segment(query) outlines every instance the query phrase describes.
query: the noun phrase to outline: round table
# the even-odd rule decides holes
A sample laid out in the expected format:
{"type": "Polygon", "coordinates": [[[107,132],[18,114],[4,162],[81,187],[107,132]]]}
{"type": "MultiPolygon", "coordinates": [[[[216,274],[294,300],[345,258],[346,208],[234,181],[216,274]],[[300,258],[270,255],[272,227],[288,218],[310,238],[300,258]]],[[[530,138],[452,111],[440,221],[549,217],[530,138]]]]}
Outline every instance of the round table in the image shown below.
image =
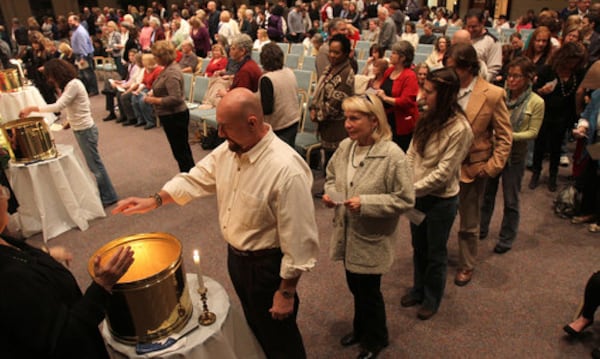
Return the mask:
{"type": "MultiPolygon", "coordinates": [[[[109,353],[112,359],[123,358],[207,358],[234,359],[238,358],[257,359],[265,358],[264,354],[260,345],[249,328],[244,317],[236,309],[231,307],[228,295],[223,287],[216,281],[211,278],[204,276],[204,282],[207,289],[208,309],[216,315],[216,322],[209,326],[202,326],[181,339],[172,346],[166,349],[142,355],[135,354],[135,346],[124,344],[115,340],[110,333],[105,320],[102,324],[101,332],[106,342],[109,353]]],[[[197,291],[198,285],[196,274],[187,274],[186,278],[190,295],[193,305],[193,315],[185,327],[178,332],[170,335],[171,338],[177,338],[197,325],[199,315],[202,311],[202,304],[200,296],[197,291]]]]}
{"type": "MultiPolygon", "coordinates": [[[[24,108],[30,106],[46,106],[47,104],[38,89],[34,86],[24,86],[22,90],[17,92],[6,92],[0,93],[0,123],[10,122],[19,118],[19,112],[24,108]]],[[[48,125],[50,125],[56,120],[56,116],[52,113],[34,113],[29,116],[43,116],[45,119],[48,125]]]]}
{"type": "Polygon", "coordinates": [[[42,232],[44,241],[57,236],[72,228],[77,227],[83,231],[89,227],[88,221],[97,218],[106,216],[100,198],[97,186],[89,171],[81,163],[75,154],[72,146],[59,144],[56,146],[59,154],[56,158],[25,164],[16,163],[11,161],[6,174],[20,206],[14,216],[18,222],[24,236],[28,237],[36,233],[42,232]]]}

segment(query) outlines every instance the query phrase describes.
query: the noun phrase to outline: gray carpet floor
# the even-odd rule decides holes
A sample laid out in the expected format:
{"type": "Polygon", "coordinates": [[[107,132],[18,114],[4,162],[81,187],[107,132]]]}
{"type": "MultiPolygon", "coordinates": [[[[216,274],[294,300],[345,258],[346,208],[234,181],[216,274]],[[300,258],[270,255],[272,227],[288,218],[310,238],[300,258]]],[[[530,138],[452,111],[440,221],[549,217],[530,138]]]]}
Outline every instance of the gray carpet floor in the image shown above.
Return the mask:
{"type": "MultiPolygon", "coordinates": [[[[492,253],[499,226],[502,203],[498,203],[488,239],[480,242],[479,263],[469,286],[459,288],[453,284],[457,258],[456,222],[448,244],[450,261],[445,296],[439,312],[429,321],[416,319],[416,308],[401,308],[400,298],[412,284],[412,253],[408,220],[402,220],[396,251],[396,259],[391,271],[383,277],[382,288],[385,299],[391,345],[381,353],[381,358],[586,358],[594,347],[600,344],[600,325],[593,325],[581,340],[568,340],[560,328],[572,319],[582,299],[584,286],[591,273],[599,269],[600,235],[589,233],[584,225],[574,225],[554,215],[551,208],[554,196],[545,189],[547,177],[542,176],[542,185],[535,191],[528,190],[529,172],[524,179],[521,228],[513,250],[503,255],[492,253]]],[[[87,263],[93,252],[112,239],[132,234],[157,231],[170,233],[183,242],[184,267],[192,269],[192,250],[199,247],[202,252],[204,273],[220,282],[227,290],[235,307],[239,305],[228,276],[226,266],[226,245],[219,232],[215,197],[195,201],[184,207],[170,205],[145,215],[128,216],[110,215],[108,207],[107,217],[94,220],[87,231],[72,230],[52,239],[48,244],[66,246],[76,255],[71,267],[82,289],[90,283],[87,263]]],[[[342,265],[329,259],[327,254],[331,229],[332,212],[316,200],[298,206],[315,206],[321,246],[318,264],[313,271],[303,276],[299,286],[301,303],[298,321],[303,335],[309,358],[352,358],[358,354],[358,347],[342,348],[338,339],[351,330],[353,301],[346,284],[342,265]]],[[[100,153],[120,197],[149,195],[160,189],[163,183],[177,173],[177,167],[161,127],[147,131],[101,120],[106,114],[103,95],[92,97],[93,113],[100,131],[100,153]]],[[[77,146],[70,129],[54,133],[56,142],[77,146]]],[[[196,162],[208,153],[195,142],[192,147],[196,162]]],[[[323,174],[315,172],[315,192],[323,185],[323,174]]],[[[40,234],[27,239],[32,245],[39,244],[42,238],[40,234]]],[[[569,169],[561,169],[560,184],[565,184],[569,169]]]]}

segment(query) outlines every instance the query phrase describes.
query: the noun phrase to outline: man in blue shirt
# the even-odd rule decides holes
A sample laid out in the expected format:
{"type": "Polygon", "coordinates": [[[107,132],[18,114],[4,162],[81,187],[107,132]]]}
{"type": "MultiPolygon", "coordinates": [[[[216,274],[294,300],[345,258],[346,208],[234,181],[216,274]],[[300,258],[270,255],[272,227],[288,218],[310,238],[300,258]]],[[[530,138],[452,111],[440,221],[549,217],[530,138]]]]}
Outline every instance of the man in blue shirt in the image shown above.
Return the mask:
{"type": "Polygon", "coordinates": [[[80,21],[78,15],[71,15],[68,19],[68,23],[72,30],[71,43],[72,49],[77,61],[80,77],[85,86],[87,91],[91,97],[99,94],[96,76],[94,70],[94,63],[93,58],[94,54],[94,50],[88,31],[82,26],[80,26],[80,21]]]}

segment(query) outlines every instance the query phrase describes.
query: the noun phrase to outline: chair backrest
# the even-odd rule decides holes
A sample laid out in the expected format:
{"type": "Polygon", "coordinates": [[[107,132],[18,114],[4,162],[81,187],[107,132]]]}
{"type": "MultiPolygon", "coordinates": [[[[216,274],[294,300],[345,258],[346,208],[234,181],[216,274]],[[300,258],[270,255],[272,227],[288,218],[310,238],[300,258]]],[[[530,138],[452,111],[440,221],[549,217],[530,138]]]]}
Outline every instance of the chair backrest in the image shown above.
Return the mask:
{"type": "Polygon", "coordinates": [[[415,64],[419,64],[420,63],[425,62],[429,55],[428,54],[420,53],[416,53],[414,57],[413,63],[415,64]]]}
{"type": "Polygon", "coordinates": [[[318,128],[318,126],[317,122],[312,121],[310,117],[310,106],[312,101],[312,97],[309,97],[309,98],[304,107],[305,108],[301,130],[301,132],[316,133],[318,128]]]}
{"type": "Polygon", "coordinates": [[[292,54],[288,54],[286,58],[285,59],[285,66],[290,68],[293,69],[297,69],[300,57],[300,55],[292,54]]]}
{"type": "Polygon", "coordinates": [[[431,54],[434,48],[434,45],[430,44],[418,44],[417,46],[416,53],[418,53],[431,54]]]}
{"type": "Polygon", "coordinates": [[[300,55],[304,54],[304,45],[300,43],[294,43],[290,45],[289,53],[292,54],[296,55],[300,55]]]}
{"type": "Polygon", "coordinates": [[[361,74],[365,66],[366,66],[367,60],[357,60],[358,70],[358,74],[361,74]]]}
{"type": "Polygon", "coordinates": [[[190,101],[192,97],[192,89],[194,76],[190,73],[183,73],[184,94],[185,101],[190,101]]]}
{"type": "Polygon", "coordinates": [[[316,58],[313,56],[304,56],[303,59],[302,63],[302,67],[301,69],[305,71],[316,71],[316,65],[315,67],[316,62],[316,58]]]}
{"type": "Polygon", "coordinates": [[[192,102],[197,103],[202,103],[204,97],[208,87],[209,79],[209,78],[202,76],[195,76],[195,79],[193,85],[193,89],[192,102]]]}
{"type": "Polygon", "coordinates": [[[277,42],[277,45],[280,47],[284,54],[284,56],[288,54],[289,52],[289,44],[287,43],[283,43],[277,42]]]}
{"type": "Polygon", "coordinates": [[[521,29],[520,32],[522,36],[522,39],[526,44],[527,42],[528,44],[530,35],[534,32],[534,29],[521,29]]]}
{"type": "Polygon", "coordinates": [[[366,50],[368,51],[372,45],[373,43],[369,41],[360,40],[356,42],[355,50],[356,49],[366,50]]]}
{"type": "Polygon", "coordinates": [[[306,91],[307,95],[311,93],[312,81],[312,76],[313,72],[311,71],[299,70],[295,69],[293,71],[295,75],[299,90],[300,89],[306,91]]]}
{"type": "Polygon", "coordinates": [[[258,64],[260,64],[260,52],[255,50],[253,50],[251,54],[251,58],[258,64]]]}
{"type": "Polygon", "coordinates": [[[210,59],[206,58],[203,62],[202,60],[201,74],[204,74],[206,71],[206,69],[210,62],[210,59]]]}

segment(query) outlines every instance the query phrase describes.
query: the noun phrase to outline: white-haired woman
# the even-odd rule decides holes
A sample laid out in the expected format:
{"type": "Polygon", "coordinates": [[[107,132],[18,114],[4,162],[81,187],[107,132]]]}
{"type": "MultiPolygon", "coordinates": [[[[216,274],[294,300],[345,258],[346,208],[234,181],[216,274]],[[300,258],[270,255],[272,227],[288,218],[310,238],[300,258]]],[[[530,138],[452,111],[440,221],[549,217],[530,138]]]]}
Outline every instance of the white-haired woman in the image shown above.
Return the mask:
{"type": "Polygon", "coordinates": [[[414,192],[410,172],[404,152],[391,140],[392,135],[381,100],[373,94],[346,98],[342,105],[345,118],[345,128],[349,137],[342,141],[328,164],[324,195],[322,199],[325,205],[335,210],[333,237],[331,243],[330,253],[332,260],[343,260],[348,286],[354,297],[354,312],[353,331],[341,338],[341,345],[346,346],[361,343],[361,352],[358,358],[373,358],[388,345],[385,306],[380,288],[382,274],[389,270],[395,257],[394,247],[400,214],[411,208],[414,203],[414,192]]]}

